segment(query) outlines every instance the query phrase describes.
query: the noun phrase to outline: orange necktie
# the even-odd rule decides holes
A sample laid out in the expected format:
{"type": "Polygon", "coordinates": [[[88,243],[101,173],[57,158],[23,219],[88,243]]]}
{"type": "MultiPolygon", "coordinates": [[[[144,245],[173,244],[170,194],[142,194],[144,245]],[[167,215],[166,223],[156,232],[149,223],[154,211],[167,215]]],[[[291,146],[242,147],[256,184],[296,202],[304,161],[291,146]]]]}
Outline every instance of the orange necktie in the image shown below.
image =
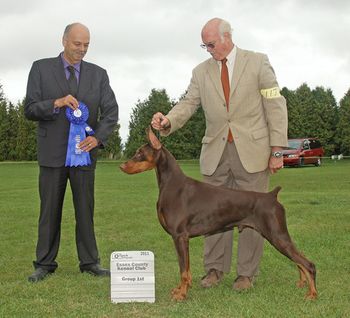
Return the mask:
{"type": "MultiPolygon", "coordinates": [[[[229,106],[230,86],[228,73],[228,69],[226,64],[227,60],[225,57],[221,62],[222,63],[221,76],[221,80],[225,98],[227,109],[228,112],[229,110],[229,106]]],[[[229,131],[227,140],[230,144],[233,140],[233,136],[230,128],[229,131]]]]}

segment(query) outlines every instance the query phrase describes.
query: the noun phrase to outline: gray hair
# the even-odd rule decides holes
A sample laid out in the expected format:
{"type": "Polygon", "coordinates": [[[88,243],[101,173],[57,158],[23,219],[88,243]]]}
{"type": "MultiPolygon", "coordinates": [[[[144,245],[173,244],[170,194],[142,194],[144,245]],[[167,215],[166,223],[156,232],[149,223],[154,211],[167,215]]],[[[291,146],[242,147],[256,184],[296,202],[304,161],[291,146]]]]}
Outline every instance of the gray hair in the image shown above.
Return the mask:
{"type": "Polygon", "coordinates": [[[225,33],[229,33],[230,36],[232,36],[232,29],[230,23],[222,19],[221,20],[221,21],[219,25],[219,32],[222,39],[225,33]]]}

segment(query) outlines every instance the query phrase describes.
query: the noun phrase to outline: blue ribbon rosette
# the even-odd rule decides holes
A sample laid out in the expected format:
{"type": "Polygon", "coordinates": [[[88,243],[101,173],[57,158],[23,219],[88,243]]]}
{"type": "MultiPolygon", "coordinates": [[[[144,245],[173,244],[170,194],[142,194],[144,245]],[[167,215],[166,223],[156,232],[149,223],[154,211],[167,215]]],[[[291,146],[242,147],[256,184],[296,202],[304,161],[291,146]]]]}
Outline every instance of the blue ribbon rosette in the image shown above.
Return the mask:
{"type": "Polygon", "coordinates": [[[70,124],[70,130],[68,140],[67,152],[65,166],[72,167],[82,166],[86,166],[91,164],[90,153],[81,150],[78,146],[80,142],[86,138],[86,134],[88,135],[92,135],[95,133],[90,126],[86,123],[88,119],[89,115],[89,111],[87,106],[83,103],[79,101],[79,105],[76,111],[66,106],[66,116],[70,124]]]}

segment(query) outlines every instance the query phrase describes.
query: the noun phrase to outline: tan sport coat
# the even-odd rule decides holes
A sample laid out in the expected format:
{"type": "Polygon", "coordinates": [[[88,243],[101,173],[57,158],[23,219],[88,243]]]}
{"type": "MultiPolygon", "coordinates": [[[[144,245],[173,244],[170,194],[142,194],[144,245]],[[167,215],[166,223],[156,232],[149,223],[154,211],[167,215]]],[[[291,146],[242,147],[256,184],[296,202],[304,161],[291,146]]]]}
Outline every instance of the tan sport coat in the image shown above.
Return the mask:
{"type": "Polygon", "coordinates": [[[205,135],[202,140],[202,146],[200,160],[201,173],[205,175],[212,175],[216,169],[225,147],[229,128],[231,129],[240,159],[245,169],[250,173],[262,171],[267,168],[272,146],[287,147],[287,111],[285,98],[280,95],[277,81],[273,70],[266,55],[237,48],[237,53],[231,83],[230,93],[229,112],[226,107],[224,93],[222,87],[219,67],[216,60],[211,58],[198,65],[192,72],[192,78],[186,95],[166,116],[170,121],[171,125],[170,129],[163,131],[162,135],[168,135],[180,128],[186,123],[200,105],[204,110],[206,121],[206,128],[205,135]]]}

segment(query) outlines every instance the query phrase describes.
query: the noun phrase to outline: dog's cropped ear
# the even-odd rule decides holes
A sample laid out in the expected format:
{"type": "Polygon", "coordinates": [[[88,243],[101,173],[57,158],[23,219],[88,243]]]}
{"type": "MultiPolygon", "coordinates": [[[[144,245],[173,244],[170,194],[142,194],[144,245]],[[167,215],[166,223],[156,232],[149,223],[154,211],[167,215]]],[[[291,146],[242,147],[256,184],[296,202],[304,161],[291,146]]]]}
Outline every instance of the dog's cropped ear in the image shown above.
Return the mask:
{"type": "Polygon", "coordinates": [[[146,131],[147,137],[149,142],[152,147],[153,148],[157,150],[161,149],[162,145],[156,136],[153,132],[150,126],[149,125],[146,129],[146,131]]]}

